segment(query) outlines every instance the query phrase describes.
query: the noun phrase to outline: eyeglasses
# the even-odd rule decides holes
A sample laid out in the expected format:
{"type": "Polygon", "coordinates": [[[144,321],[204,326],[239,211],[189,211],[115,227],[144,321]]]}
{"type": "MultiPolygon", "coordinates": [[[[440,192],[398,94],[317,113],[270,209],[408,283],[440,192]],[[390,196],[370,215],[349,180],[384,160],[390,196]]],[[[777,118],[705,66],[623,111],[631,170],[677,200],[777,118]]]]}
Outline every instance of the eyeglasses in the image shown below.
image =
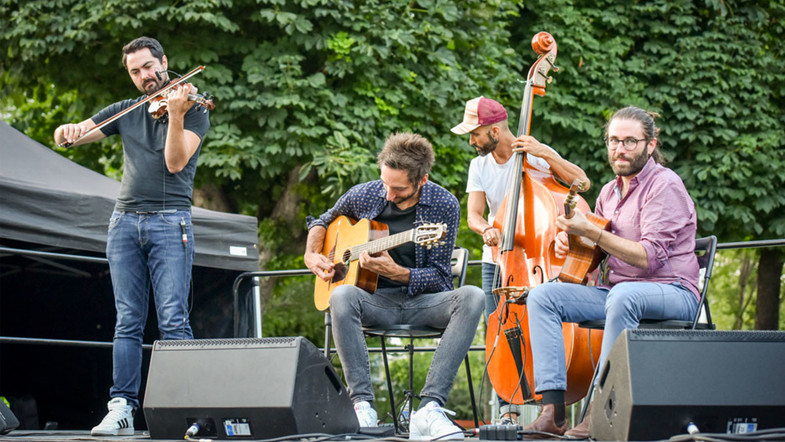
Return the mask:
{"type": "Polygon", "coordinates": [[[640,141],[649,141],[645,138],[641,139],[637,139],[632,137],[628,137],[622,140],[621,140],[616,137],[612,137],[604,139],[606,146],[610,149],[617,149],[621,142],[625,150],[630,151],[635,149],[640,141]]]}
{"type": "Polygon", "coordinates": [[[616,137],[607,137],[604,139],[606,146],[610,149],[617,149],[621,143],[625,150],[630,151],[635,149],[640,141],[648,141],[646,138],[638,139],[632,137],[628,137],[622,140],[616,137]]]}

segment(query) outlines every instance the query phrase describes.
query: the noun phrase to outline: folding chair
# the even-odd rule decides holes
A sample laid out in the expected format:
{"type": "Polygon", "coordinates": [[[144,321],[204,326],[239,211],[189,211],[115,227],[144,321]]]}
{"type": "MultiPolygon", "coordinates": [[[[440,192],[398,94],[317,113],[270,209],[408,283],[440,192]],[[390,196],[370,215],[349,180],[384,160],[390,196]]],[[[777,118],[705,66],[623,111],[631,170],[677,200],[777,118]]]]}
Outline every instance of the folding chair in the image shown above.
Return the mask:
{"type": "MultiPolygon", "coordinates": [[[[700,269],[704,270],[703,281],[700,291],[699,305],[692,320],[662,320],[642,319],[638,328],[643,329],[705,329],[712,330],[716,328],[712,320],[707,297],[708,289],[714,263],[717,243],[717,238],[714,234],[710,236],[696,239],[695,252],[697,256],[700,269]],[[704,316],[707,322],[699,322],[704,316]]],[[[598,363],[588,391],[579,421],[583,421],[592,398],[594,381],[600,368],[598,363]]],[[[605,320],[594,320],[579,323],[579,327],[591,329],[604,329],[605,320]]]]}
{"type": "MultiPolygon", "coordinates": [[[[364,333],[368,336],[376,336],[380,338],[392,418],[395,426],[396,432],[400,434],[408,430],[409,418],[412,412],[412,399],[417,398],[413,386],[413,371],[414,339],[433,339],[442,337],[444,329],[429,327],[414,326],[409,324],[398,324],[391,327],[380,328],[370,327],[363,327],[364,333]],[[409,344],[405,346],[407,350],[409,363],[408,376],[408,389],[404,391],[403,406],[401,412],[405,412],[405,418],[399,420],[390,373],[385,338],[394,338],[409,339],[409,344]],[[404,423],[406,428],[401,428],[404,423]]],[[[467,249],[458,247],[453,252],[451,261],[452,273],[456,288],[464,285],[469,254],[467,249]]],[[[468,385],[472,406],[475,427],[479,427],[479,421],[471,374],[469,358],[467,353],[464,362],[468,381],[468,385]]]]}

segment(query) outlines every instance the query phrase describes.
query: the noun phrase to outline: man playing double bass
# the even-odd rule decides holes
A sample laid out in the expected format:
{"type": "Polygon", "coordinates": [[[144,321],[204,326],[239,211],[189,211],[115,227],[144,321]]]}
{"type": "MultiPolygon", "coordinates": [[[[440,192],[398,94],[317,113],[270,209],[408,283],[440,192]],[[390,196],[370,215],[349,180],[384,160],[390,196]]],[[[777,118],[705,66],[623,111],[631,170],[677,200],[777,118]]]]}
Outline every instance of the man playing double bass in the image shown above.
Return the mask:
{"type": "MultiPolygon", "coordinates": [[[[511,175],[514,169],[512,160],[514,149],[526,153],[528,162],[537,169],[554,175],[562,181],[569,184],[578,179],[584,183],[587,190],[590,182],[582,169],[563,158],[553,149],[539,142],[533,137],[525,135],[517,138],[509,129],[506,109],[499,102],[481,96],[466,102],[464,118],[460,124],[452,128],[452,132],[461,135],[470,134],[470,145],[475,148],[479,156],[473,159],[470,164],[467,187],[468,199],[467,221],[470,229],[483,236],[482,273],[482,284],[485,295],[485,311],[486,321],[491,313],[497,309],[498,297],[491,291],[499,286],[498,281],[494,286],[494,277],[497,273],[497,266],[493,261],[490,247],[500,245],[502,232],[493,226],[495,216],[507,193],[511,175]],[[489,212],[487,221],[483,216],[487,205],[489,212]]],[[[517,409],[499,398],[502,425],[516,423],[517,409]]]]}
{"type": "Polygon", "coordinates": [[[450,262],[459,224],[460,206],[456,198],[442,187],[428,180],[428,174],[434,161],[433,147],[424,137],[409,132],[390,135],[378,157],[381,179],[357,185],[341,196],[333,207],[316,219],[308,217],[309,231],[304,259],[306,266],[319,278],[330,281],[336,270],[333,260],[323,255],[327,226],[340,216],[378,221],[388,226],[390,235],[405,231],[423,223],[446,223],[446,233],[443,243],[435,247],[427,248],[409,243],[373,256],[364,251],[359,258],[359,266],[379,275],[379,283],[373,294],[353,285],[346,284],[335,287],[329,299],[333,335],[360,426],[376,427],[377,415],[372,403],[374,399],[368,355],[362,326],[381,327],[404,323],[445,329],[436,351],[421,393],[421,401],[410,422],[410,440],[463,439],[463,431],[449,420],[443,407],[458,369],[468,351],[475,334],[483,308],[482,291],[475,286],[464,286],[454,290],[450,262]]]}
{"type": "MultiPolygon", "coordinates": [[[[529,293],[527,301],[534,368],[535,391],[543,396],[543,411],[525,430],[563,435],[567,426],[565,415],[565,392],[567,388],[562,323],[605,319],[606,323],[598,365],[603,365],[614,342],[624,329],[636,329],[642,319],[666,319],[689,320],[695,316],[699,302],[698,278],[699,266],[695,255],[696,215],[693,203],[680,177],[671,170],[662,166],[662,155],[657,149],[658,131],[654,121],[655,114],[630,106],[619,110],[612,116],[605,129],[608,160],[617,177],[603,187],[596,202],[595,214],[610,220],[610,231],[605,231],[593,224],[578,209],[572,218],[558,217],[556,223],[561,232],[556,236],[556,256],[565,256],[569,251],[567,233],[582,236],[595,243],[608,254],[607,275],[601,285],[591,287],[569,283],[553,282],[534,287],[529,293]]],[[[582,439],[589,436],[589,418],[565,434],[582,439]]]]}

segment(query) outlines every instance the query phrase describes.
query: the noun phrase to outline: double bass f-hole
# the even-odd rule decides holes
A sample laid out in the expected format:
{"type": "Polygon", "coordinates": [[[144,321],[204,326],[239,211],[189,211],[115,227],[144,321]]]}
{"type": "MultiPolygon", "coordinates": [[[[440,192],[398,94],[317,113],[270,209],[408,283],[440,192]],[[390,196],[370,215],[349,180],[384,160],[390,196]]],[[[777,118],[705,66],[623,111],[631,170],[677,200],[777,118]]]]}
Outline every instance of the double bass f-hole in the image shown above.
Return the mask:
{"type": "Polygon", "coordinates": [[[536,285],[539,285],[545,282],[545,273],[543,269],[540,265],[535,265],[533,270],[532,273],[533,276],[537,276],[539,274],[540,279],[539,280],[536,285]]]}

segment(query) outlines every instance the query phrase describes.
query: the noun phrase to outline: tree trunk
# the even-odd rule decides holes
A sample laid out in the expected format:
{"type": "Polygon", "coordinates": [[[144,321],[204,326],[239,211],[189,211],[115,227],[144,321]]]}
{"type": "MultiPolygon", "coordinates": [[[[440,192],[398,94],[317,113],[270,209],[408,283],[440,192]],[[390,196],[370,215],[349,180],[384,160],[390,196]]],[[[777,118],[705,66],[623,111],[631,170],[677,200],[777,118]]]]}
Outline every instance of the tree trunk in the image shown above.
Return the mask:
{"type": "Polygon", "coordinates": [[[780,288],[783,265],[783,254],[779,248],[765,248],[761,250],[758,268],[758,293],[755,326],[755,330],[778,330],[779,324],[780,288]]]}
{"type": "Polygon", "coordinates": [[[747,287],[749,278],[752,268],[752,261],[747,253],[742,253],[739,274],[738,306],[735,323],[733,329],[736,330],[741,330],[744,322],[744,313],[748,304],[750,299],[754,296],[754,292],[747,295],[747,287]]]}
{"type": "Polygon", "coordinates": [[[200,188],[193,190],[193,204],[194,206],[216,211],[231,213],[236,212],[236,205],[232,203],[226,194],[223,190],[211,184],[208,184],[200,188]]]}
{"type": "MultiPolygon", "coordinates": [[[[296,191],[299,183],[299,175],[300,167],[298,166],[291,170],[287,178],[285,190],[278,200],[273,210],[270,215],[270,218],[283,225],[292,226],[292,239],[295,240],[298,236],[302,238],[304,229],[296,221],[299,209],[300,197],[296,191]]],[[[263,313],[268,301],[272,295],[273,288],[278,278],[262,278],[259,283],[260,295],[260,307],[263,313]]],[[[271,260],[275,253],[281,253],[276,249],[272,249],[265,244],[259,243],[259,265],[260,269],[265,270],[269,261],[271,260]]]]}

